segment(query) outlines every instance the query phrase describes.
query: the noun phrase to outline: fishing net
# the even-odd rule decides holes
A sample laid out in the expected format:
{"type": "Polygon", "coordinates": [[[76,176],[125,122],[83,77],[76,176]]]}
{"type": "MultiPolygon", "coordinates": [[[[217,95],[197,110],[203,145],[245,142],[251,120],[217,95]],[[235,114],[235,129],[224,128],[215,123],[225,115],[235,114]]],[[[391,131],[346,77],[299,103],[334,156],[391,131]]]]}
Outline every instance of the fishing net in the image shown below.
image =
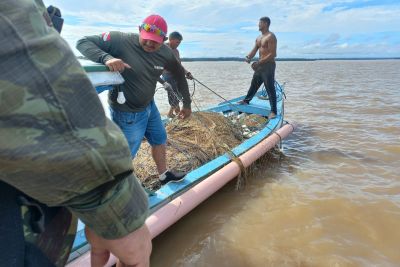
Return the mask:
{"type": "MultiPolygon", "coordinates": [[[[244,139],[249,137],[263,127],[268,120],[260,115],[232,114],[225,116],[221,113],[209,112],[194,112],[191,117],[185,120],[171,119],[166,126],[168,136],[167,145],[167,159],[169,169],[188,172],[225,153],[241,143],[244,139]]],[[[156,167],[151,155],[151,149],[147,141],[143,141],[136,157],[133,162],[134,169],[136,174],[146,188],[151,190],[155,190],[159,188],[160,184],[156,167]]]]}

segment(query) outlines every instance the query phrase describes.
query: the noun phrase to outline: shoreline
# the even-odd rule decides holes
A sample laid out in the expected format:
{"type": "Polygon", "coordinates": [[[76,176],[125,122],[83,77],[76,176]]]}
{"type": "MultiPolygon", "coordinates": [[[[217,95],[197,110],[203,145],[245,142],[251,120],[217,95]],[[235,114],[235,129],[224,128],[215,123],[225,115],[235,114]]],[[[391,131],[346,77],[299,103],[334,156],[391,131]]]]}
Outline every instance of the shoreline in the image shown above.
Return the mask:
{"type": "MultiPolygon", "coordinates": [[[[400,57],[382,58],[377,57],[375,58],[277,58],[276,61],[320,61],[345,60],[351,61],[358,60],[400,60],[400,57]]],[[[181,61],[184,62],[206,61],[244,61],[244,58],[234,57],[220,57],[216,58],[182,58],[181,61]]],[[[253,59],[258,60],[258,57],[253,59]]]]}
{"type": "MultiPolygon", "coordinates": [[[[339,58],[277,58],[274,60],[279,61],[333,61],[337,60],[344,61],[344,60],[348,61],[352,61],[359,60],[359,61],[366,60],[400,60],[400,57],[391,57],[389,58],[379,57],[363,58],[365,57],[359,58],[343,58],[337,57],[339,58]]],[[[208,61],[236,61],[243,62],[245,58],[239,57],[215,57],[217,58],[209,57],[211,58],[204,57],[200,57],[198,58],[181,58],[182,63],[183,62],[187,62],[208,61]]],[[[79,59],[89,60],[85,57],[81,56],[77,56],[78,60],[79,59]]],[[[258,60],[258,56],[257,58],[254,58],[254,60],[258,60]]]]}

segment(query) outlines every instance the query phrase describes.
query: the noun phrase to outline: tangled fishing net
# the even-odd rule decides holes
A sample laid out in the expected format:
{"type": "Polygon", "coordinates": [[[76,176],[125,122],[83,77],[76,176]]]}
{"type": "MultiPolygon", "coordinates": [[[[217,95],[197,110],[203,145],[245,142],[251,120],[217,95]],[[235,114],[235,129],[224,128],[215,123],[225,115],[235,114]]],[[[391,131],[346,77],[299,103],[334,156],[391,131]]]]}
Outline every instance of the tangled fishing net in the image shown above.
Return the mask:
{"type": "MultiPolygon", "coordinates": [[[[257,129],[261,129],[267,121],[267,118],[257,115],[236,115],[224,116],[223,114],[212,112],[194,112],[191,117],[185,120],[174,119],[168,122],[166,128],[168,136],[167,145],[167,158],[169,170],[170,169],[188,172],[225,153],[241,143],[246,138],[250,137],[257,129]]],[[[158,189],[160,186],[157,169],[151,155],[151,148],[147,141],[143,141],[140,149],[133,162],[134,169],[137,176],[146,188],[152,190],[158,189]]]]}

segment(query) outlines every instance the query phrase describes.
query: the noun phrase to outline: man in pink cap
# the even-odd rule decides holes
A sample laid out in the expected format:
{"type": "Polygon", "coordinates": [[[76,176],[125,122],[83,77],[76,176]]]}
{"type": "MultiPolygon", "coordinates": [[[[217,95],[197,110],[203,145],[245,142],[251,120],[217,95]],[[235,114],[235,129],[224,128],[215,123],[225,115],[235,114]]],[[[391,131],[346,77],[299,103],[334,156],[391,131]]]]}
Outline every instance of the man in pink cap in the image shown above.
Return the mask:
{"type": "Polygon", "coordinates": [[[180,181],[184,179],[184,174],[168,170],[166,160],[166,145],[167,135],[158,110],[154,102],[154,96],[157,82],[164,69],[168,70],[177,82],[177,87],[183,99],[183,107],[179,114],[180,118],[184,119],[191,115],[191,101],[184,69],[169,47],[164,44],[167,33],[167,23],[160,15],[149,15],[139,27],[140,34],[116,32],[107,32],[100,35],[87,36],[77,41],[77,49],[90,60],[107,65],[111,71],[119,71],[125,80],[124,84],[117,87],[110,91],[108,100],[113,121],[120,127],[128,141],[132,158],[134,158],[145,136],[152,148],[152,155],[157,167],[161,184],[180,181]],[[121,91],[125,97],[117,99],[121,91]]]}

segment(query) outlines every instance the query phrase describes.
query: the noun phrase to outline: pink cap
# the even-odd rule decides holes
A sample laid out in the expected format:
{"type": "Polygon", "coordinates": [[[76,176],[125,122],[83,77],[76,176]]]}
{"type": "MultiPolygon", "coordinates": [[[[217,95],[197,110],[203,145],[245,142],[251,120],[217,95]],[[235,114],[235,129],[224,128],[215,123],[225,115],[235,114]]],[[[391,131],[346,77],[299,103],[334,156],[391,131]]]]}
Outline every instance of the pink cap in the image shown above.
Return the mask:
{"type": "Polygon", "coordinates": [[[161,16],[157,15],[151,15],[144,19],[144,20],[141,26],[140,27],[140,35],[142,39],[155,41],[155,42],[159,43],[163,43],[167,34],[167,24],[166,22],[161,16]]]}

